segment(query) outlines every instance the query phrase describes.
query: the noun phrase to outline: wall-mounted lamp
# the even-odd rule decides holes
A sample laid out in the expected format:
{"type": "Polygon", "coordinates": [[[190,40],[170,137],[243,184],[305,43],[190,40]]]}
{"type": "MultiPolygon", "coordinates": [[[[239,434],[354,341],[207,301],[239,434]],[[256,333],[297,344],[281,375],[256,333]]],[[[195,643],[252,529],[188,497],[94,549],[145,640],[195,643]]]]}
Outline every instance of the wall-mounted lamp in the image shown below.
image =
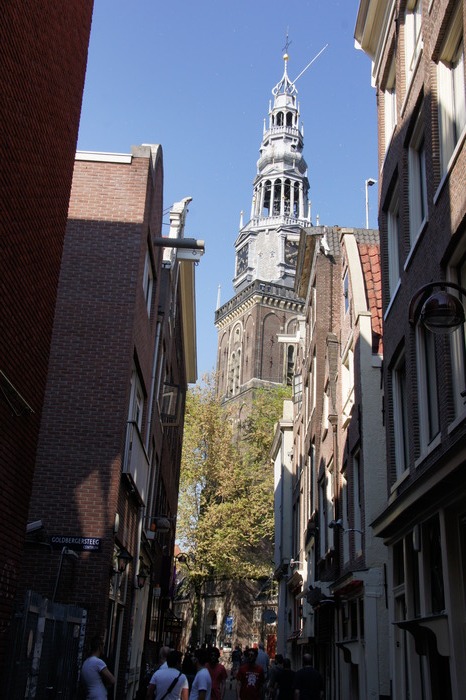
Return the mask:
{"type": "Polygon", "coordinates": [[[344,533],[353,532],[357,532],[362,535],[363,534],[364,534],[362,530],[355,528],[344,528],[343,524],[342,519],[337,519],[339,520],[331,520],[327,526],[331,529],[335,529],[340,530],[344,533]]]}
{"type": "Polygon", "coordinates": [[[133,561],[133,557],[131,555],[128,550],[122,547],[116,557],[116,561],[117,567],[115,570],[112,566],[110,569],[110,576],[113,576],[115,574],[123,574],[126,570],[126,568],[131,561],[133,561]]]}
{"type": "Polygon", "coordinates": [[[138,589],[142,589],[144,587],[146,579],[148,578],[148,574],[147,570],[143,569],[140,569],[140,570],[136,576],[136,580],[137,586],[138,589]]]}
{"type": "Polygon", "coordinates": [[[294,568],[298,566],[303,566],[303,563],[299,561],[292,558],[289,563],[290,568],[294,568]]]}
{"type": "Polygon", "coordinates": [[[153,533],[152,538],[154,537],[155,533],[165,534],[171,531],[173,521],[176,521],[176,518],[165,516],[158,516],[149,518],[149,525],[148,535],[149,539],[151,536],[149,533],[153,533]]]}
{"type": "Polygon", "coordinates": [[[437,334],[444,334],[453,332],[465,323],[465,313],[463,305],[459,298],[446,290],[453,289],[459,292],[461,297],[466,296],[466,290],[459,285],[452,282],[435,281],[424,285],[413,295],[409,307],[409,322],[414,326],[416,317],[416,311],[422,300],[423,304],[419,316],[420,321],[428,330],[437,334]],[[434,291],[437,287],[439,291],[434,291]]]}

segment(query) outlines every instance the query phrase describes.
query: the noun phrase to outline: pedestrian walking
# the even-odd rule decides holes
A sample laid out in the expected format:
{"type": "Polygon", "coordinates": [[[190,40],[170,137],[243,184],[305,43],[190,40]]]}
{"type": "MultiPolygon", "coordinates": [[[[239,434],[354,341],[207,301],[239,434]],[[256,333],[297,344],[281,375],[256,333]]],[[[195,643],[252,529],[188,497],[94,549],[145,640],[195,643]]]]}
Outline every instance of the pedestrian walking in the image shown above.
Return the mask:
{"type": "Polygon", "coordinates": [[[103,640],[99,637],[95,637],[91,639],[90,654],[83,664],[80,678],[81,686],[84,691],[86,700],[106,700],[108,696],[107,689],[115,684],[115,679],[112,673],[108,669],[106,664],[101,657],[103,650],[103,640]]]}
{"type": "Polygon", "coordinates": [[[225,693],[227,676],[227,672],[224,665],[219,661],[220,657],[220,652],[218,648],[212,647],[209,651],[209,660],[206,667],[210,674],[212,683],[211,696],[212,700],[223,700],[225,693]]]}
{"type": "Polygon", "coordinates": [[[189,687],[190,691],[194,680],[196,673],[196,666],[194,658],[194,650],[189,646],[184,655],[182,663],[182,671],[186,676],[188,680],[189,687]]]}
{"type": "Polygon", "coordinates": [[[237,681],[237,700],[261,700],[265,681],[263,668],[256,663],[257,649],[248,649],[246,656],[247,661],[239,668],[236,679],[237,681]]]}
{"type": "Polygon", "coordinates": [[[324,686],[322,676],[312,665],[312,658],[310,654],[304,654],[303,659],[303,667],[296,672],[294,683],[294,700],[321,700],[323,697],[323,692],[324,686]]]}
{"type": "Polygon", "coordinates": [[[153,675],[149,683],[146,696],[146,700],[173,700],[188,700],[189,691],[188,680],[181,670],[181,666],[182,656],[180,652],[175,650],[170,650],[164,663],[153,675]]]}
{"type": "Polygon", "coordinates": [[[276,654],[276,655],[270,668],[268,686],[268,700],[275,700],[278,684],[278,679],[283,668],[283,663],[284,659],[282,654],[276,654]]]}
{"type": "Polygon", "coordinates": [[[257,656],[256,659],[256,663],[262,667],[264,671],[264,677],[266,682],[268,681],[270,665],[270,660],[268,655],[264,648],[264,645],[261,641],[258,646],[257,656]]]}
{"type": "Polygon", "coordinates": [[[283,661],[283,667],[277,679],[277,700],[294,700],[295,672],[291,668],[291,664],[290,659],[286,658],[283,661]]]}
{"type": "Polygon", "coordinates": [[[211,693],[212,683],[209,671],[207,670],[206,665],[208,658],[208,653],[206,649],[197,649],[194,654],[194,658],[197,671],[191,689],[189,700],[211,700],[211,693]]]}

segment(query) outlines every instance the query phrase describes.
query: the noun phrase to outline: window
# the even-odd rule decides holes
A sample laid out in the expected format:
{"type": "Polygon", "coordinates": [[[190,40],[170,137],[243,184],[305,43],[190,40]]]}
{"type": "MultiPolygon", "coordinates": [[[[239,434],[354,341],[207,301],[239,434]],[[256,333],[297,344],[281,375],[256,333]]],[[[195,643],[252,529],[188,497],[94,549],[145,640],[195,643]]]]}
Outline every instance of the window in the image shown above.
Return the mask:
{"type": "Polygon", "coordinates": [[[329,464],[328,468],[326,471],[326,508],[327,512],[326,523],[328,531],[327,535],[328,537],[328,549],[334,549],[334,529],[328,528],[328,524],[335,519],[335,498],[334,479],[335,477],[334,472],[333,459],[329,464]]]}
{"type": "Polygon", "coordinates": [[[416,340],[418,380],[419,426],[420,431],[421,451],[426,449],[439,432],[440,428],[439,424],[438,393],[435,352],[435,335],[423,328],[419,323],[416,330],[416,340]]]}
{"type": "Polygon", "coordinates": [[[346,427],[351,417],[351,413],[354,400],[354,356],[353,349],[351,346],[348,350],[342,360],[341,370],[342,372],[342,380],[341,382],[342,398],[343,427],[346,427]]]}
{"type": "Polygon", "coordinates": [[[327,433],[329,426],[329,382],[327,381],[324,391],[323,397],[322,420],[321,422],[322,426],[322,439],[324,439],[327,433]]]}
{"type": "Polygon", "coordinates": [[[343,282],[343,290],[344,300],[345,298],[344,304],[345,314],[347,314],[349,310],[349,279],[348,270],[346,270],[344,275],[343,282]]]}
{"type": "MultiPolygon", "coordinates": [[[[345,530],[349,529],[348,510],[348,485],[346,472],[342,472],[342,477],[341,500],[342,509],[342,513],[343,529],[345,530]]],[[[343,540],[343,562],[345,563],[349,561],[349,537],[344,535],[343,540]]]]}
{"type": "Polygon", "coordinates": [[[387,151],[396,126],[397,120],[396,86],[395,79],[395,60],[392,61],[388,77],[384,90],[384,130],[385,152],[387,151]]]}
{"type": "Polygon", "coordinates": [[[405,58],[406,84],[409,84],[416,68],[417,62],[421,52],[422,46],[421,32],[422,18],[422,0],[409,0],[407,7],[405,19],[405,58]]]}
{"type": "Polygon", "coordinates": [[[298,411],[301,409],[303,389],[302,380],[302,374],[295,374],[293,377],[293,400],[296,405],[297,403],[298,411]]]}
{"type": "Polygon", "coordinates": [[[149,317],[151,312],[153,289],[153,281],[154,277],[152,261],[148,250],[146,253],[143,280],[143,288],[146,306],[149,317]]]}
{"type": "Polygon", "coordinates": [[[387,215],[387,238],[389,274],[388,275],[390,298],[392,298],[398,286],[400,277],[400,267],[399,258],[400,254],[399,245],[400,228],[399,217],[399,205],[398,182],[395,189],[388,206],[387,215]]]}
{"type": "Polygon", "coordinates": [[[144,396],[140,379],[136,368],[133,369],[131,380],[131,386],[129,410],[128,421],[135,423],[140,431],[142,430],[142,423],[144,400],[144,396]]]}
{"type": "Polygon", "coordinates": [[[293,345],[286,346],[286,385],[291,386],[293,382],[294,371],[295,367],[296,347],[293,345]]]}
{"type": "MultiPolygon", "coordinates": [[[[451,337],[452,378],[452,385],[454,393],[455,407],[455,416],[461,415],[465,409],[465,397],[460,394],[466,389],[466,324],[463,324],[459,329],[455,331],[451,337]]],[[[452,280],[464,288],[466,288],[466,254],[455,269],[453,269],[452,280]]]]}
{"type": "Polygon", "coordinates": [[[362,486],[361,479],[360,456],[358,451],[353,457],[353,507],[354,519],[353,528],[355,529],[354,536],[355,553],[358,555],[362,553],[362,537],[361,533],[355,530],[362,530],[362,511],[361,494],[362,486]]]}
{"type": "Polygon", "coordinates": [[[326,552],[327,532],[327,523],[326,516],[327,518],[326,497],[326,488],[325,479],[321,479],[319,483],[319,535],[320,553],[319,551],[320,559],[324,557],[326,552]]]}
{"type": "Polygon", "coordinates": [[[427,219],[427,197],[426,174],[426,161],[425,144],[423,128],[423,113],[421,112],[416,121],[414,132],[409,145],[408,161],[409,177],[409,198],[410,220],[410,238],[411,246],[413,246],[421,232],[427,219]]]}
{"type": "Polygon", "coordinates": [[[441,171],[444,175],[448,170],[449,163],[466,123],[466,109],[464,63],[464,39],[462,33],[462,3],[458,2],[450,27],[447,38],[443,45],[437,69],[439,124],[441,171]]]}
{"type": "Polygon", "coordinates": [[[397,479],[401,476],[408,467],[409,463],[408,419],[407,378],[405,353],[403,349],[396,359],[392,372],[393,421],[394,425],[396,473],[397,479]]]}

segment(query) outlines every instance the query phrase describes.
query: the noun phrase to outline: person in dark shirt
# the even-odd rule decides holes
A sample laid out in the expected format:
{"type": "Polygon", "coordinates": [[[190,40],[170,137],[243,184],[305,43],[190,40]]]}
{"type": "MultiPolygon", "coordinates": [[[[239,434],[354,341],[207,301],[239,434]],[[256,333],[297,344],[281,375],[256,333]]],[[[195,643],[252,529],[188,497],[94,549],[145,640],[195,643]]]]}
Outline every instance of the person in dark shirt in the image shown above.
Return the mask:
{"type": "Polygon", "coordinates": [[[283,662],[283,666],[276,682],[278,700],[294,700],[294,686],[295,672],[291,668],[291,663],[289,658],[285,658],[283,662]]]}
{"type": "Polygon", "coordinates": [[[296,672],[294,682],[294,700],[321,700],[323,697],[323,692],[324,686],[322,676],[312,665],[312,658],[310,654],[304,654],[303,659],[303,667],[296,672]]]}
{"type": "Polygon", "coordinates": [[[237,700],[262,700],[262,691],[265,681],[264,672],[261,666],[256,663],[257,649],[249,649],[247,652],[247,662],[240,667],[236,676],[237,684],[237,700]]]}

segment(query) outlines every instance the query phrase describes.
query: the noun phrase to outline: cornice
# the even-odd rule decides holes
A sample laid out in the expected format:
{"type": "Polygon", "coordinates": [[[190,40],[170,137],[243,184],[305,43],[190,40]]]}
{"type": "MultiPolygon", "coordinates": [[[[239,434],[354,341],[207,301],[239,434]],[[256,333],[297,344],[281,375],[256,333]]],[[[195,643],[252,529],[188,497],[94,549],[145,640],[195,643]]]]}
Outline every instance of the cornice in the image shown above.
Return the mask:
{"type": "Polygon", "coordinates": [[[215,325],[219,330],[224,328],[243,315],[254,306],[265,306],[272,309],[276,309],[298,313],[302,313],[304,306],[304,300],[296,296],[294,292],[289,288],[271,283],[266,283],[256,280],[216,311],[215,320],[215,325]]]}

